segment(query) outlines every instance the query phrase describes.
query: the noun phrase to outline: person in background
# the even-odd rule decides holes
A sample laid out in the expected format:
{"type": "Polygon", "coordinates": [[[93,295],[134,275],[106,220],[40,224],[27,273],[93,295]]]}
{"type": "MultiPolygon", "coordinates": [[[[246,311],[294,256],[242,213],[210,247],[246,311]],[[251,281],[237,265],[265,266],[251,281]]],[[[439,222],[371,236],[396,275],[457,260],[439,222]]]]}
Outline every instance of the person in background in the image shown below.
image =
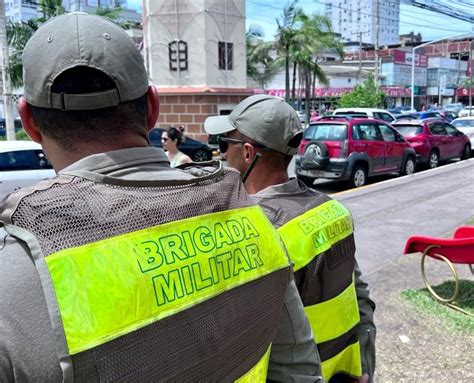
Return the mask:
{"type": "Polygon", "coordinates": [[[314,334],[322,364],[323,378],[332,383],[359,381],[363,382],[373,381],[375,365],[375,326],[373,320],[375,304],[369,297],[368,285],[363,281],[355,257],[355,247],[352,218],[349,211],[341,204],[327,195],[309,188],[288,176],[288,167],[301,141],[302,130],[298,115],[290,105],[280,98],[267,95],[255,95],[246,99],[236,106],[230,115],[209,117],[205,121],[206,133],[225,135],[220,138],[220,150],[227,155],[228,165],[246,176],[245,189],[262,207],[279,232],[293,262],[295,280],[314,334]]]}
{"type": "Polygon", "coordinates": [[[51,19],[39,28],[25,46],[23,56],[24,96],[18,104],[23,128],[34,142],[40,143],[58,176],[10,194],[0,205],[0,382],[100,382],[111,381],[144,382],[216,382],[220,381],[265,382],[267,378],[280,381],[319,382],[316,346],[300,300],[287,305],[288,297],[299,297],[291,273],[289,261],[276,232],[261,209],[246,193],[235,170],[223,168],[218,162],[202,167],[193,163],[185,169],[172,169],[162,148],[149,147],[148,133],[159,117],[159,100],[156,88],[150,85],[142,56],[129,36],[118,25],[98,16],[74,12],[51,19]],[[279,335],[281,324],[292,323],[306,333],[304,342],[279,335]],[[202,175],[195,175],[192,169],[201,170],[202,175]]]}
{"type": "Polygon", "coordinates": [[[171,167],[176,167],[183,164],[192,162],[192,159],[178,149],[178,145],[182,144],[182,138],[183,136],[179,129],[172,127],[167,130],[163,131],[161,139],[163,148],[167,155],[171,165],[171,167]]]}

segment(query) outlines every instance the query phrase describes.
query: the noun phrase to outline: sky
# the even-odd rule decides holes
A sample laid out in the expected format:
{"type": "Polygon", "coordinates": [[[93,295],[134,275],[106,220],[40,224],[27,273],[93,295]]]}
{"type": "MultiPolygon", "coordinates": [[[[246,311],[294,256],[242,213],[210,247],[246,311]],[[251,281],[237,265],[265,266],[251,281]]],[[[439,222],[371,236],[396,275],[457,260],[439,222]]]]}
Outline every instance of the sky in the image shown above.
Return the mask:
{"type": "MultiPolygon", "coordinates": [[[[474,32],[474,27],[471,23],[428,11],[412,6],[401,4],[400,9],[400,34],[406,34],[412,31],[421,33],[424,41],[447,37],[465,33],[474,32]]],[[[249,25],[254,24],[261,26],[265,33],[265,40],[272,40],[276,30],[276,24],[275,19],[279,18],[285,5],[288,3],[288,0],[246,0],[246,18],[247,30],[249,25]]],[[[324,0],[299,0],[298,3],[304,10],[307,14],[316,13],[324,14],[324,0]]]]}
{"type": "MultiPolygon", "coordinates": [[[[428,11],[412,6],[401,4],[400,9],[400,34],[406,34],[412,31],[421,33],[424,41],[447,37],[465,33],[474,32],[474,26],[468,22],[463,21],[440,14],[428,11]]],[[[246,0],[246,24],[247,28],[253,24],[259,25],[265,33],[265,40],[272,40],[276,30],[276,24],[275,19],[279,18],[285,5],[287,4],[289,0],[246,0]]],[[[298,4],[304,9],[307,14],[316,13],[324,14],[324,0],[299,0],[298,4]]],[[[128,6],[133,9],[141,10],[142,0],[128,0],[128,6]]],[[[442,0],[448,3],[455,4],[462,9],[460,2],[466,4],[474,0],[459,0],[456,2],[449,0],[442,0]]],[[[472,7],[466,5],[464,9],[472,11],[469,13],[473,14],[472,7]]]]}

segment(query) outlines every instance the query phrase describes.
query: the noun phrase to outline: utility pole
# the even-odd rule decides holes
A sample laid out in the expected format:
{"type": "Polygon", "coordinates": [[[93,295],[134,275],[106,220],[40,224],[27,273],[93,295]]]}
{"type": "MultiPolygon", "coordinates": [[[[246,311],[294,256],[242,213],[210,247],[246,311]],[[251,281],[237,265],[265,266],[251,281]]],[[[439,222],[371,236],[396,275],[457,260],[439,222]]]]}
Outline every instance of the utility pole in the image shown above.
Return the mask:
{"type": "Polygon", "coordinates": [[[376,16],[375,35],[376,33],[375,40],[375,49],[374,51],[375,55],[375,59],[374,82],[376,87],[378,87],[379,73],[379,43],[380,21],[380,0],[375,0],[376,10],[376,16]]]}
{"type": "Polygon", "coordinates": [[[359,84],[363,81],[361,81],[362,77],[362,35],[365,33],[369,33],[369,31],[361,31],[359,32],[352,32],[351,35],[357,35],[358,37],[359,44],[358,61],[359,59],[358,65],[358,69],[357,84],[359,84]]]}
{"type": "Polygon", "coordinates": [[[469,66],[470,70],[469,89],[469,116],[472,116],[473,113],[472,108],[472,98],[474,85],[473,82],[473,74],[474,70],[473,63],[473,41],[471,38],[470,42],[469,51],[469,66]]]}
{"type": "Polygon", "coordinates": [[[5,3],[4,0],[0,0],[0,42],[2,54],[2,66],[1,64],[3,87],[3,103],[5,122],[7,140],[15,140],[15,133],[13,116],[12,111],[13,111],[11,85],[10,73],[9,58],[9,48],[7,43],[6,30],[5,3]]]}
{"type": "Polygon", "coordinates": [[[361,83],[362,65],[362,32],[358,32],[359,38],[359,60],[358,71],[357,84],[359,84],[361,83]]]}

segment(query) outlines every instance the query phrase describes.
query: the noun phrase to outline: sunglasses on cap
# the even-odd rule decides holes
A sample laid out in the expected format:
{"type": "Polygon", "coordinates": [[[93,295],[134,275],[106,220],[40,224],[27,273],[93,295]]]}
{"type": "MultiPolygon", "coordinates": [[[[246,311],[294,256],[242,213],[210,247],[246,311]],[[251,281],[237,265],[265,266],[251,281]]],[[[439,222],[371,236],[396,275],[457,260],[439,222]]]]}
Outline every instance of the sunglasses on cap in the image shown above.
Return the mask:
{"type": "Polygon", "coordinates": [[[219,136],[218,139],[218,144],[220,153],[226,153],[230,144],[238,144],[249,143],[254,146],[260,148],[265,149],[269,149],[265,146],[257,143],[251,143],[247,141],[236,139],[229,138],[224,136],[219,136]]]}

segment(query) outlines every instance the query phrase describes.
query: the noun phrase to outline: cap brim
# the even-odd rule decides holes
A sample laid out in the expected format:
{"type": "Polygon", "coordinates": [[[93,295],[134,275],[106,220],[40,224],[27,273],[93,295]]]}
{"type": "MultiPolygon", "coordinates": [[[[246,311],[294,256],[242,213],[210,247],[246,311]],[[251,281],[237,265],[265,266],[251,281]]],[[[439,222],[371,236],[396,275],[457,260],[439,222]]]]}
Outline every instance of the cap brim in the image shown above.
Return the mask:
{"type": "Polygon", "coordinates": [[[213,135],[217,135],[226,133],[237,129],[231,124],[228,114],[224,116],[215,116],[209,117],[205,120],[204,124],[204,128],[207,133],[213,135]]]}

